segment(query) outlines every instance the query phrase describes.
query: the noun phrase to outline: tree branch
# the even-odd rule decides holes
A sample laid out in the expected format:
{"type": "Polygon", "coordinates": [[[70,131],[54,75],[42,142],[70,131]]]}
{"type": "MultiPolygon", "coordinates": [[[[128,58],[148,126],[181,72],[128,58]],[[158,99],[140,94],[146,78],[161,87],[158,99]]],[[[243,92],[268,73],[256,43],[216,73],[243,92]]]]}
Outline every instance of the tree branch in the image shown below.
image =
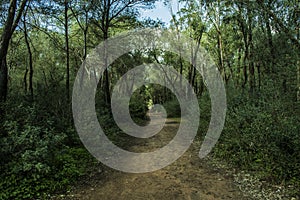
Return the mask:
{"type": "Polygon", "coordinates": [[[270,17],[274,19],[275,22],[289,38],[296,47],[300,50],[300,41],[299,41],[295,38],[291,32],[291,30],[287,28],[281,20],[270,10],[265,6],[262,0],[256,0],[256,1],[259,5],[270,17]]]}
{"type": "Polygon", "coordinates": [[[25,8],[26,4],[28,0],[23,0],[21,3],[17,16],[12,27],[11,32],[12,33],[13,33],[18,25],[19,22],[22,16],[22,14],[25,8]]]}

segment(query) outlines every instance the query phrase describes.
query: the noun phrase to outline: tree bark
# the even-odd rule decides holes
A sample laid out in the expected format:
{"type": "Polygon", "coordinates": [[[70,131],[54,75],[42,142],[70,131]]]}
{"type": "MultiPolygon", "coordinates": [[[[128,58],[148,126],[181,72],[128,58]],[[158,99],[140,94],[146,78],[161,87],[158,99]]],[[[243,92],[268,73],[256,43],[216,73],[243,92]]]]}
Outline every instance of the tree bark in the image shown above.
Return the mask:
{"type": "MultiPolygon", "coordinates": [[[[25,15],[24,14],[24,19],[23,23],[24,27],[24,36],[27,49],[29,57],[29,88],[31,100],[33,100],[34,93],[33,90],[33,72],[34,74],[33,67],[33,60],[32,53],[29,40],[28,35],[26,23],[25,19],[25,15]]],[[[25,78],[24,76],[24,78],[26,82],[27,83],[26,79],[25,78]]],[[[28,71],[27,67],[26,70],[27,71],[28,71]]]]}
{"type": "Polygon", "coordinates": [[[297,77],[297,88],[298,86],[297,91],[297,100],[299,103],[300,99],[300,61],[298,61],[297,66],[298,64],[297,77]]]}
{"type": "MultiPolygon", "coordinates": [[[[225,81],[226,79],[226,72],[224,62],[223,42],[223,41],[221,29],[221,16],[220,11],[221,7],[220,0],[218,0],[217,3],[217,10],[213,9],[215,16],[215,20],[213,20],[210,16],[211,21],[212,21],[215,28],[217,32],[217,38],[218,54],[219,66],[219,70],[225,81]]],[[[213,5],[210,6],[213,7],[213,5]]]]}
{"type": "Polygon", "coordinates": [[[242,85],[242,86],[244,89],[248,81],[248,77],[247,64],[249,57],[249,46],[248,41],[247,37],[248,39],[247,33],[243,24],[242,22],[241,29],[241,30],[243,34],[245,50],[244,54],[243,63],[243,69],[244,81],[242,85]]]}
{"type": "Polygon", "coordinates": [[[241,64],[242,52],[242,48],[241,46],[238,50],[238,53],[237,66],[236,84],[237,88],[240,84],[240,80],[239,79],[241,75],[240,72],[241,74],[241,64]]]}
{"type": "Polygon", "coordinates": [[[105,99],[107,105],[108,103],[108,106],[111,102],[110,91],[109,77],[108,70],[108,61],[107,48],[106,41],[108,38],[110,23],[110,12],[111,2],[110,0],[106,0],[105,2],[104,0],[104,9],[103,7],[104,12],[101,20],[103,35],[104,42],[105,46],[104,51],[104,64],[105,68],[104,75],[104,81],[105,99]]]}
{"type": "Polygon", "coordinates": [[[25,94],[27,94],[28,88],[27,80],[28,70],[29,72],[27,64],[27,60],[25,60],[26,62],[26,67],[23,79],[24,87],[25,94]]]}
{"type": "Polygon", "coordinates": [[[69,21],[68,14],[69,7],[68,2],[68,0],[65,0],[64,5],[65,3],[65,10],[64,14],[65,22],[65,36],[66,54],[66,89],[67,99],[69,102],[70,98],[70,57],[69,48],[69,44],[68,31],[69,33],[68,26],[68,19],[69,21]]]}
{"type": "Polygon", "coordinates": [[[0,102],[5,102],[7,97],[8,83],[8,70],[7,66],[6,55],[4,56],[1,55],[1,61],[0,78],[0,102]]]}
{"type": "Polygon", "coordinates": [[[0,60],[1,64],[0,69],[0,102],[5,102],[7,97],[8,85],[8,74],[7,59],[7,55],[10,41],[13,33],[17,26],[19,22],[27,2],[27,0],[23,0],[20,4],[19,10],[16,16],[17,6],[17,0],[10,0],[10,5],[8,11],[8,13],[4,27],[1,37],[0,44],[0,60]]]}
{"type": "Polygon", "coordinates": [[[109,105],[111,103],[110,90],[109,78],[108,69],[108,61],[107,48],[108,48],[106,44],[106,40],[108,39],[108,29],[107,32],[104,32],[104,37],[105,47],[104,58],[105,72],[104,70],[105,81],[104,85],[105,89],[105,95],[106,99],[105,99],[107,104],[109,105]]]}
{"type": "Polygon", "coordinates": [[[7,18],[4,29],[2,34],[0,46],[0,58],[1,62],[0,75],[0,101],[6,101],[8,87],[7,89],[8,79],[8,75],[7,60],[6,60],[9,44],[12,34],[12,28],[13,26],[16,9],[16,0],[12,0],[11,2],[10,0],[10,5],[7,18]]]}
{"type": "Polygon", "coordinates": [[[249,73],[250,93],[253,93],[255,88],[255,71],[253,57],[254,46],[253,43],[252,23],[252,14],[251,7],[248,6],[247,12],[248,18],[248,36],[249,54],[249,58],[248,56],[249,62],[249,73]]]}
{"type": "MultiPolygon", "coordinates": [[[[272,61],[271,59],[271,64],[272,70],[273,70],[275,62],[275,55],[273,41],[271,29],[270,22],[268,17],[265,17],[266,23],[267,34],[269,47],[271,55],[272,61]]],[[[267,72],[270,72],[270,70],[268,66],[267,68],[267,72]]]]}
{"type": "Polygon", "coordinates": [[[224,63],[224,57],[223,48],[223,44],[222,35],[220,30],[218,30],[218,42],[219,58],[219,63],[221,72],[223,75],[224,80],[226,80],[226,71],[224,63]]]}
{"type": "Polygon", "coordinates": [[[262,89],[261,88],[261,71],[260,67],[261,69],[260,64],[257,65],[258,81],[258,90],[262,89]]]}

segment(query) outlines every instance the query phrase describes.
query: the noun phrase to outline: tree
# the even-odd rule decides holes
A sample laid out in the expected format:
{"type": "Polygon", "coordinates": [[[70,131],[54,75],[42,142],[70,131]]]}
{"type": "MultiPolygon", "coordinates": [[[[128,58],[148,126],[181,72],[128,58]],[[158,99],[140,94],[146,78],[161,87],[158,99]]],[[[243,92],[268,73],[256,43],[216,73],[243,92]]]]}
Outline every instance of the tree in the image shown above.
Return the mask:
{"type": "Polygon", "coordinates": [[[297,70],[298,68],[297,73],[297,91],[298,89],[297,94],[297,101],[300,101],[300,62],[298,62],[297,65],[298,65],[297,70]]]}
{"type": "Polygon", "coordinates": [[[207,7],[209,17],[217,33],[217,42],[219,62],[218,61],[220,71],[223,75],[224,79],[226,80],[227,78],[224,61],[223,39],[221,27],[222,25],[222,15],[224,6],[222,5],[220,0],[219,0],[215,2],[209,2],[209,0],[206,4],[206,9],[207,7]]]}
{"type": "Polygon", "coordinates": [[[0,102],[2,102],[6,101],[8,88],[8,74],[7,59],[7,55],[10,41],[13,34],[18,25],[19,22],[21,18],[27,2],[27,0],[18,1],[16,0],[10,0],[9,5],[9,9],[7,10],[8,14],[7,13],[6,21],[3,32],[1,36],[0,43],[0,96],[0,102]]]}
{"type": "MultiPolygon", "coordinates": [[[[182,16],[180,20],[180,21],[185,22],[187,26],[186,30],[189,35],[190,38],[196,42],[196,43],[191,49],[191,62],[188,73],[188,80],[191,85],[195,88],[195,89],[197,93],[198,87],[198,83],[196,79],[197,72],[196,67],[197,54],[198,54],[201,44],[204,33],[205,34],[207,27],[208,21],[207,23],[208,19],[209,18],[204,15],[206,9],[203,5],[204,1],[187,1],[186,3],[186,7],[182,9],[181,10],[182,16]]],[[[203,86],[203,81],[200,81],[200,88],[204,87],[203,86]]],[[[188,90],[188,94],[192,93],[188,90]]],[[[202,91],[200,91],[201,95],[202,91]]]]}
{"type": "MultiPolygon", "coordinates": [[[[34,93],[33,92],[33,59],[32,52],[29,39],[29,36],[26,23],[26,13],[27,15],[29,5],[28,4],[27,8],[24,13],[23,22],[24,35],[26,46],[28,51],[29,59],[29,88],[31,100],[33,100],[34,93]]],[[[28,69],[26,65],[26,71],[24,77],[25,91],[27,91],[27,77],[28,69]]]]}
{"type": "MultiPolygon", "coordinates": [[[[264,1],[260,0],[256,0],[256,1],[263,11],[264,12],[271,18],[275,21],[275,22],[280,28],[289,38],[292,42],[297,48],[300,52],[300,43],[299,38],[297,40],[297,36],[299,37],[299,27],[294,27],[293,25],[293,29],[288,28],[281,19],[264,4],[264,1]]],[[[299,11],[295,13],[296,22],[300,23],[299,22],[299,11]],[[298,20],[297,18],[298,16],[298,20]]],[[[294,5],[299,7],[299,2],[294,5]]]]}
{"type": "Polygon", "coordinates": [[[93,5],[93,1],[73,0],[71,3],[75,6],[70,6],[70,9],[74,17],[80,28],[83,33],[83,39],[84,43],[82,60],[85,60],[87,55],[87,41],[88,31],[90,26],[89,19],[89,14],[91,10],[93,5]]]}
{"type": "MultiPolygon", "coordinates": [[[[135,17],[138,13],[138,7],[149,8],[157,0],[126,0],[122,1],[114,0],[100,0],[95,2],[93,12],[93,24],[99,28],[102,35],[104,41],[110,37],[110,29],[117,26],[120,22],[125,21],[131,18],[131,17],[135,17]]],[[[104,81],[105,99],[107,104],[110,104],[111,100],[110,93],[110,83],[108,69],[104,70],[104,81]]],[[[108,67],[108,61],[106,55],[104,58],[104,63],[105,67],[108,67]]],[[[105,56],[107,52],[104,52],[105,56]]]]}
{"type": "Polygon", "coordinates": [[[69,9],[69,2],[70,1],[66,0],[64,2],[64,21],[65,39],[65,43],[66,49],[65,47],[66,55],[66,86],[67,100],[71,99],[70,98],[70,58],[69,41],[69,21],[68,23],[69,19],[68,13],[69,9]]]}

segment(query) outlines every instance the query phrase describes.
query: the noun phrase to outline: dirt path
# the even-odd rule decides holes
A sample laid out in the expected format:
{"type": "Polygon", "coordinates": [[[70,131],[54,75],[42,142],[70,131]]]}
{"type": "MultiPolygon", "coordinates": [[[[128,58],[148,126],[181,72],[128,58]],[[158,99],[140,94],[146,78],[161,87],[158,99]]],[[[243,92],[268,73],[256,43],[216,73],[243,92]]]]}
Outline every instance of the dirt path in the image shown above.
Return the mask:
{"type": "MultiPolygon", "coordinates": [[[[232,177],[219,170],[213,168],[198,157],[198,152],[200,148],[200,142],[195,141],[186,153],[174,163],[169,166],[155,172],[140,174],[132,174],[120,172],[109,168],[104,168],[102,172],[93,176],[79,187],[69,193],[64,199],[102,200],[111,199],[129,200],[142,199],[157,199],[164,200],[173,199],[196,200],[201,199],[205,200],[222,199],[246,199],[241,193],[233,184],[232,177]]],[[[143,152],[155,149],[165,145],[172,139],[178,127],[178,119],[168,119],[167,124],[161,132],[151,139],[143,140],[139,140],[132,143],[128,149],[135,152],[143,152]]]]}

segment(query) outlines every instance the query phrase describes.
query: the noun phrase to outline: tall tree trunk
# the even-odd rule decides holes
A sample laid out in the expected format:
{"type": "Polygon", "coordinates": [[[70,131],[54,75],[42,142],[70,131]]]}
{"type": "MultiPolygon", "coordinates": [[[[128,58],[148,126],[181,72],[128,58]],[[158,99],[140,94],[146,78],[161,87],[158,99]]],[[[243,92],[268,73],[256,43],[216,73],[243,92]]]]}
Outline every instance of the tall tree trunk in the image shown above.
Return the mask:
{"type": "Polygon", "coordinates": [[[249,33],[248,28],[246,20],[243,16],[243,6],[244,6],[240,1],[237,5],[239,9],[239,16],[238,21],[240,29],[241,32],[243,36],[244,48],[243,67],[243,73],[244,79],[242,84],[242,88],[245,88],[248,81],[248,70],[249,54],[249,50],[248,31],[249,33]]]}
{"type": "Polygon", "coordinates": [[[110,21],[110,17],[111,1],[109,0],[105,1],[104,2],[104,11],[105,11],[102,19],[103,35],[105,43],[104,61],[105,69],[104,73],[105,79],[105,90],[106,102],[109,106],[111,102],[110,89],[110,83],[108,71],[108,55],[106,41],[108,39],[109,33],[110,21]]]}
{"type": "Polygon", "coordinates": [[[107,104],[109,105],[111,103],[110,90],[109,78],[108,69],[108,61],[107,48],[108,48],[106,44],[106,40],[108,39],[108,31],[105,31],[104,34],[105,47],[104,50],[105,48],[104,57],[104,63],[106,70],[105,68],[104,74],[105,80],[104,78],[105,84],[104,82],[105,95],[106,99],[105,99],[107,104]]]}
{"type": "MultiPolygon", "coordinates": [[[[297,94],[297,101],[300,102],[300,61],[298,61],[297,64],[298,67],[297,72],[297,88],[298,86],[297,91],[298,89],[297,94]]],[[[297,36],[298,41],[300,41],[300,23],[298,19],[297,23],[298,21],[297,25],[298,29],[297,36]]],[[[300,6],[298,3],[297,5],[297,9],[299,12],[300,8],[300,6]]],[[[298,55],[299,57],[299,54],[298,55]]]]}
{"type": "Polygon", "coordinates": [[[261,87],[261,68],[260,70],[261,67],[259,63],[257,66],[258,80],[258,88],[260,91],[261,87]]]}
{"type": "Polygon", "coordinates": [[[0,59],[1,63],[0,72],[0,102],[6,101],[8,86],[7,88],[8,82],[8,74],[7,61],[6,59],[10,40],[12,35],[12,31],[15,15],[17,4],[16,6],[17,1],[15,0],[11,0],[7,18],[2,34],[0,44],[0,59]]]}
{"type": "Polygon", "coordinates": [[[248,56],[249,62],[249,73],[250,93],[253,93],[255,88],[255,71],[253,57],[254,46],[253,44],[252,21],[252,14],[251,7],[248,6],[247,15],[248,13],[248,35],[249,53],[249,58],[248,56]]]}
{"type": "Polygon", "coordinates": [[[298,64],[297,77],[297,88],[298,86],[297,91],[298,89],[297,94],[297,101],[300,101],[300,61],[298,61],[297,66],[298,64]]]}
{"type": "MultiPolygon", "coordinates": [[[[191,48],[191,63],[189,71],[189,82],[192,87],[192,88],[190,89],[195,88],[195,80],[197,72],[196,67],[197,69],[197,57],[200,47],[202,37],[203,33],[202,31],[198,36],[196,46],[192,45],[191,48]]],[[[188,91],[188,92],[189,97],[192,93],[192,91],[188,91]]]]}
{"type": "Polygon", "coordinates": [[[224,80],[226,80],[226,71],[224,63],[224,59],[223,46],[222,35],[220,30],[218,30],[218,43],[219,59],[219,63],[221,72],[223,75],[224,80]]]}
{"type": "Polygon", "coordinates": [[[242,86],[244,89],[248,81],[248,74],[247,65],[249,48],[246,40],[245,47],[245,53],[243,61],[243,69],[244,81],[242,86]]]}
{"type": "MultiPolygon", "coordinates": [[[[33,100],[34,93],[33,90],[33,60],[32,53],[28,37],[27,27],[26,25],[25,16],[24,14],[24,19],[23,23],[24,27],[24,36],[27,49],[29,57],[29,88],[31,100],[33,100]]],[[[28,70],[27,68],[26,70],[28,70]]]]}
{"type": "Polygon", "coordinates": [[[20,2],[19,10],[16,16],[17,4],[17,0],[10,0],[10,5],[9,7],[5,25],[3,29],[0,41],[0,60],[1,64],[0,69],[0,102],[2,102],[6,101],[8,88],[8,77],[7,56],[8,49],[9,45],[12,35],[16,28],[21,17],[27,2],[27,0],[24,0],[20,2]]]}
{"type": "MultiPolygon", "coordinates": [[[[266,13],[262,13],[262,17],[263,16],[261,19],[262,29],[261,29],[263,34],[266,34],[267,39],[268,43],[268,48],[270,52],[270,59],[271,59],[265,67],[266,71],[269,74],[271,72],[273,73],[275,62],[275,56],[273,39],[269,15],[266,13]],[[264,24],[266,25],[263,25],[264,24]]],[[[271,9],[272,0],[268,0],[267,5],[268,8],[271,9]]]]}
{"type": "Polygon", "coordinates": [[[66,87],[67,99],[69,102],[70,96],[70,59],[69,48],[69,44],[68,31],[69,33],[68,26],[68,11],[69,9],[68,0],[65,0],[64,5],[65,3],[65,10],[64,14],[65,22],[65,34],[66,56],[66,87]]]}
{"type": "Polygon", "coordinates": [[[27,67],[28,64],[26,59],[25,58],[26,66],[26,67],[23,79],[24,87],[25,94],[27,94],[28,89],[27,78],[28,73],[29,69],[28,71],[28,65],[27,67]]]}
{"type": "MultiPolygon", "coordinates": [[[[177,23],[179,23],[175,16],[176,16],[173,11],[172,5],[170,3],[169,1],[169,7],[173,22],[174,23],[177,35],[178,38],[176,38],[179,42],[181,38],[180,37],[180,33],[179,35],[180,31],[179,24],[177,23]]],[[[182,83],[183,79],[182,74],[183,76],[183,64],[182,53],[182,49],[180,45],[179,50],[179,57],[178,61],[180,66],[180,90],[184,90],[184,88],[182,88],[182,83]]]]}
{"type": "Polygon", "coordinates": [[[87,27],[84,31],[84,49],[83,56],[83,60],[85,60],[87,56],[87,35],[88,29],[87,27]]]}
{"type": "Polygon", "coordinates": [[[240,83],[241,69],[242,66],[241,65],[242,52],[242,48],[241,46],[238,50],[238,55],[237,66],[237,70],[236,74],[237,72],[236,79],[236,86],[238,87],[240,83]]]}
{"type": "Polygon", "coordinates": [[[1,62],[0,77],[0,102],[5,102],[7,97],[8,83],[8,70],[7,65],[6,54],[4,55],[0,55],[1,62]]]}
{"type": "Polygon", "coordinates": [[[275,62],[275,55],[273,42],[271,28],[269,19],[266,15],[265,19],[266,21],[266,26],[267,32],[268,42],[271,55],[271,60],[272,58],[270,65],[271,63],[272,70],[269,69],[269,67],[267,67],[267,72],[273,71],[275,62]]]}
{"type": "Polygon", "coordinates": [[[89,14],[87,10],[86,11],[86,7],[84,4],[85,16],[85,26],[83,31],[84,35],[84,52],[83,59],[85,60],[87,56],[87,41],[88,27],[89,29],[88,22],[88,14],[89,14]]]}
{"type": "MultiPolygon", "coordinates": [[[[219,68],[220,72],[224,79],[225,81],[226,79],[226,72],[224,62],[224,61],[223,42],[221,28],[221,15],[220,11],[221,7],[221,3],[220,0],[218,0],[217,3],[216,10],[214,10],[215,18],[215,20],[214,21],[211,17],[211,21],[212,21],[215,28],[217,32],[217,42],[218,52],[219,68]]],[[[214,6],[213,4],[209,6],[214,6]]]]}

